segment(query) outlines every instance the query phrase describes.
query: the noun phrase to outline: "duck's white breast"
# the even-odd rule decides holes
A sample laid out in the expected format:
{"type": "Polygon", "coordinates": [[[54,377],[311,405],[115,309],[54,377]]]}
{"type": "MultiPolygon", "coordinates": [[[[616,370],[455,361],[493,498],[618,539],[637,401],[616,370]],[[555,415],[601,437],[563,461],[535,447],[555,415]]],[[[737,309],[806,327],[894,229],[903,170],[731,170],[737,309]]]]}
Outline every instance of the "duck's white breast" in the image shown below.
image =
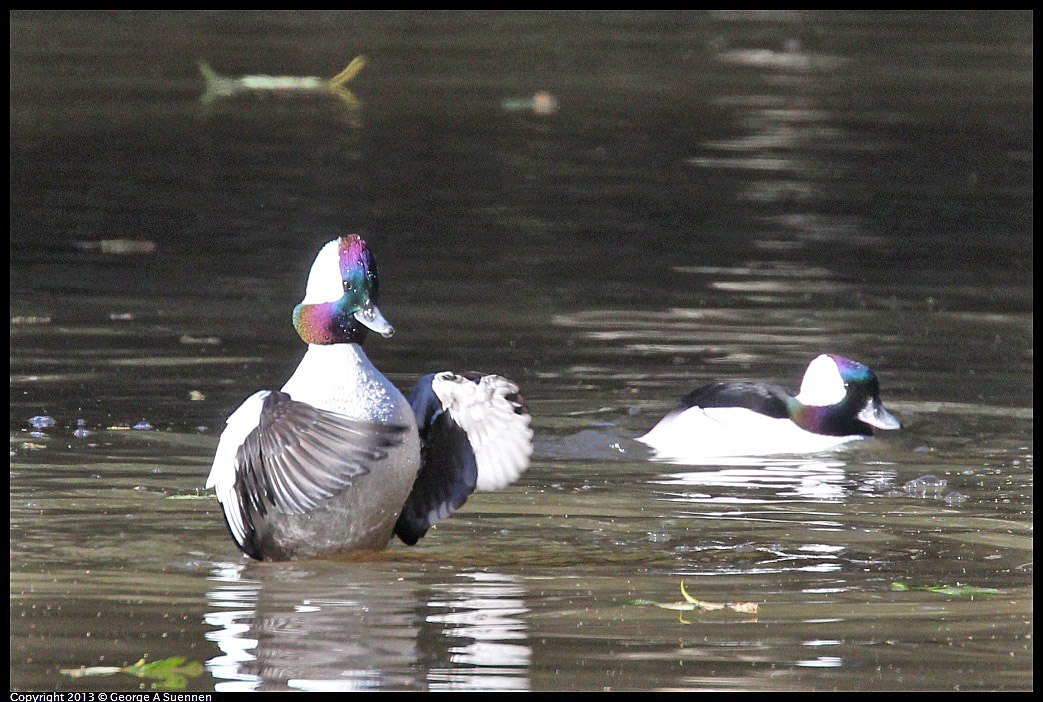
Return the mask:
{"type": "Polygon", "coordinates": [[[384,423],[407,423],[415,426],[415,420],[408,402],[398,389],[372,364],[358,343],[324,345],[312,344],[294,373],[281,389],[294,399],[316,407],[355,418],[384,423]]]}

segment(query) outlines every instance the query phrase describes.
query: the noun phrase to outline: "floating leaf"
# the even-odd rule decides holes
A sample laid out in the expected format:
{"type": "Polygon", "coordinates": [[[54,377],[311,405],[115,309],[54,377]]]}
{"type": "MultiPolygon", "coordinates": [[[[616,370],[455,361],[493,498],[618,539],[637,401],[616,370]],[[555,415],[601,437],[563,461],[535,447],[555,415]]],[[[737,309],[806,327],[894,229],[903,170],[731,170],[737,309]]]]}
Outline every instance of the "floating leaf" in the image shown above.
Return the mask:
{"type": "Polygon", "coordinates": [[[692,611],[696,610],[709,611],[728,609],[741,613],[757,613],[759,605],[753,602],[733,603],[724,604],[702,601],[690,595],[685,588],[684,582],[681,580],[680,589],[685,601],[681,602],[659,602],[641,599],[631,601],[631,604],[655,606],[664,609],[675,611],[692,611]]]}
{"type": "Polygon", "coordinates": [[[10,325],[34,325],[47,324],[51,323],[53,318],[48,315],[19,315],[10,318],[10,325]]]}
{"type": "Polygon", "coordinates": [[[667,603],[645,600],[634,600],[632,604],[638,604],[655,606],[664,609],[676,611],[692,611],[698,609],[696,605],[684,602],[665,602],[667,603]]]}
{"type": "Polygon", "coordinates": [[[90,251],[100,251],[107,254],[150,254],[156,251],[156,243],[150,240],[120,239],[104,239],[96,241],[74,241],[73,246],[79,250],[90,251]]]}
{"type": "Polygon", "coordinates": [[[686,590],[683,579],[680,584],[680,589],[685,601],[698,607],[709,611],[723,609],[725,605],[700,601],[689,594],[686,590]]]}
{"type": "Polygon", "coordinates": [[[700,601],[690,595],[685,588],[684,582],[682,579],[680,586],[682,594],[686,601],[706,610],[714,610],[727,607],[737,612],[746,613],[757,613],[759,605],[753,602],[733,603],[729,603],[725,605],[700,601]]]}
{"type": "Polygon", "coordinates": [[[65,675],[76,678],[81,677],[104,675],[109,675],[122,672],[123,668],[111,666],[98,666],[96,667],[85,667],[70,669],[61,669],[60,672],[65,675]]]}
{"type": "Polygon", "coordinates": [[[203,664],[196,661],[189,661],[184,657],[177,656],[149,663],[143,658],[134,664],[124,667],[101,666],[97,667],[83,667],[75,669],[62,669],[60,672],[71,677],[82,677],[123,673],[156,681],[151,684],[152,688],[167,689],[184,689],[187,685],[188,679],[200,676],[204,671],[203,664]]]}
{"type": "Polygon", "coordinates": [[[1002,591],[994,588],[985,588],[957,583],[954,585],[916,586],[901,582],[893,582],[890,586],[891,591],[899,591],[922,590],[942,594],[960,596],[989,596],[1002,594],[1002,591]]]}

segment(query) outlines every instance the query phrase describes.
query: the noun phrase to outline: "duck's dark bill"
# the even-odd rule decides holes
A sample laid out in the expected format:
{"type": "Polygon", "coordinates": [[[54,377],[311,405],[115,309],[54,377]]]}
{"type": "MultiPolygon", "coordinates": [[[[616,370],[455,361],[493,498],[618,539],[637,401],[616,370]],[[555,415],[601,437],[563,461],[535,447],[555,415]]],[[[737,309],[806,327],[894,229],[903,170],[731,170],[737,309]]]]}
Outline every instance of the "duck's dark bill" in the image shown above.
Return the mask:
{"type": "Polygon", "coordinates": [[[873,427],[885,430],[896,430],[901,428],[901,424],[899,420],[884,408],[879,399],[871,399],[863,409],[857,415],[859,420],[873,427]]]}
{"type": "Polygon", "coordinates": [[[385,318],[378,307],[371,302],[368,302],[353,315],[358,321],[371,330],[379,334],[385,338],[390,338],[394,333],[394,328],[385,318]]]}

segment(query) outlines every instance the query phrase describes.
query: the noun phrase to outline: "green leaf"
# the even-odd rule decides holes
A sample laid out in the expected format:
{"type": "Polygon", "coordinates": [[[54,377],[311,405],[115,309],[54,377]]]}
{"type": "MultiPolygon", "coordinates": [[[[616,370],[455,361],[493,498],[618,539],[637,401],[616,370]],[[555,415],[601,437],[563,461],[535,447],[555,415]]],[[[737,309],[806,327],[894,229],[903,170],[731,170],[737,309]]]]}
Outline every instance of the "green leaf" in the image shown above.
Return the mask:
{"type": "Polygon", "coordinates": [[[152,683],[152,688],[165,689],[185,689],[189,678],[201,676],[205,670],[202,663],[195,661],[189,661],[184,657],[176,656],[158,661],[147,663],[144,658],[133,664],[122,668],[109,666],[97,667],[85,667],[74,669],[62,669],[60,672],[71,677],[83,677],[95,675],[109,675],[119,673],[124,673],[156,681],[152,683]]]}

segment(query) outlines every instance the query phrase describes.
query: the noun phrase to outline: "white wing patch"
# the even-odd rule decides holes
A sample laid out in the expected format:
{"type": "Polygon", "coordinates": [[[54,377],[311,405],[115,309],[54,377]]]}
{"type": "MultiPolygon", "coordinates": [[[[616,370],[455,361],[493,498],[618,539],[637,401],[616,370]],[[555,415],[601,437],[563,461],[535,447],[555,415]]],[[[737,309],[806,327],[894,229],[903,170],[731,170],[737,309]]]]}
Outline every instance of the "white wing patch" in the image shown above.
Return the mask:
{"type": "Polygon", "coordinates": [[[494,375],[485,376],[477,383],[450,372],[436,374],[432,382],[432,389],[454,422],[464,430],[475,454],[478,471],[476,491],[492,491],[500,489],[515,481],[527,469],[532,451],[531,415],[514,411],[521,406],[507,398],[520,392],[518,386],[506,378],[494,375]]]}
{"type": "Polygon", "coordinates": [[[226,420],[226,426],[220,437],[213,465],[205,486],[214,489],[221,504],[231,531],[237,543],[242,547],[245,537],[245,528],[235,487],[238,467],[236,460],[236,453],[250,432],[257,428],[264,401],[271,391],[259,391],[245,400],[226,420]]]}

